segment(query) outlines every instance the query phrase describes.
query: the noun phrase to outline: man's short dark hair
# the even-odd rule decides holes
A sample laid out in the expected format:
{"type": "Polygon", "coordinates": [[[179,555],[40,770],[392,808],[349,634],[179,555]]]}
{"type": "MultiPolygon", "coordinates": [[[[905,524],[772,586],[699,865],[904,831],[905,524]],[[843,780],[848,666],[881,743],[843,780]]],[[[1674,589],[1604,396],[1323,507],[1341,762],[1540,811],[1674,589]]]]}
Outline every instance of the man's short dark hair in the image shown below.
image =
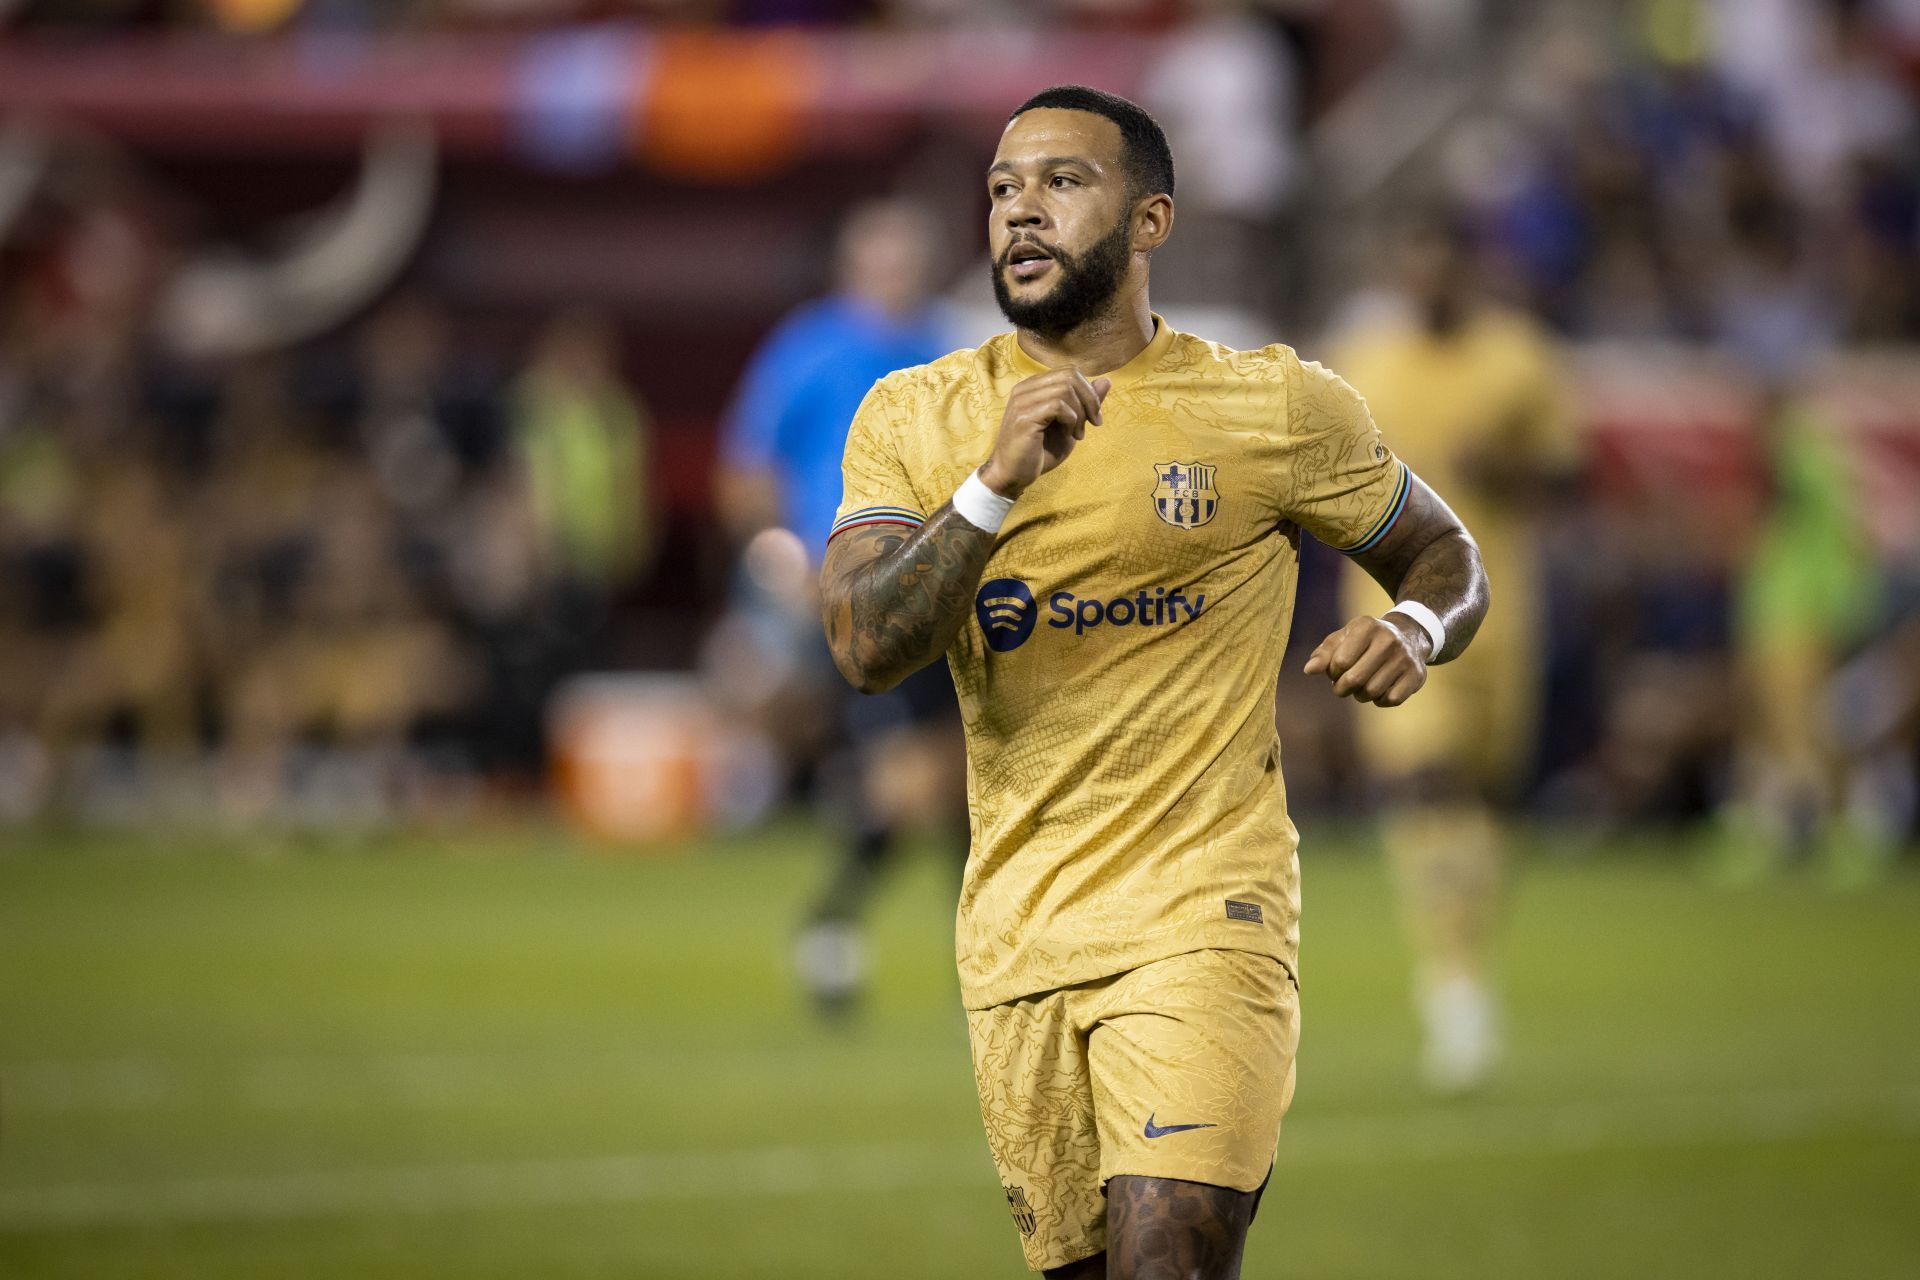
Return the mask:
{"type": "Polygon", "coordinates": [[[1140,106],[1118,95],[1081,85],[1062,85],[1048,88],[1030,97],[1009,116],[1009,121],[1033,109],[1063,109],[1089,112],[1111,120],[1119,127],[1123,141],[1123,157],[1132,198],[1154,194],[1173,195],[1175,178],[1171,150],[1161,126],[1140,106]]]}

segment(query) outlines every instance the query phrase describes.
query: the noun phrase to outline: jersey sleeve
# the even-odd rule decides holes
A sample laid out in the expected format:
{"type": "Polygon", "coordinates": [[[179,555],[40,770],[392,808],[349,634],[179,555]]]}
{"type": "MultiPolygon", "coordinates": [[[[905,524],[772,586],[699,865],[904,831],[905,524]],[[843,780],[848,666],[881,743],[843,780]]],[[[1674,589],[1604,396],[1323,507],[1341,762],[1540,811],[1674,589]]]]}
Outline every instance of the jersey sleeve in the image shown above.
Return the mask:
{"type": "Polygon", "coordinates": [[[1294,444],[1289,482],[1283,489],[1282,515],[1343,554],[1360,554],[1377,544],[1394,525],[1405,507],[1412,477],[1408,469],[1386,445],[1362,397],[1349,384],[1318,363],[1302,362],[1289,381],[1288,429],[1294,444]]]}
{"type": "Polygon", "coordinates": [[[916,527],[926,520],[902,457],[901,446],[913,418],[910,391],[890,379],[881,379],[865,396],[849,429],[842,465],[843,481],[842,497],[828,541],[849,529],[876,524],[898,524],[916,527]]]}

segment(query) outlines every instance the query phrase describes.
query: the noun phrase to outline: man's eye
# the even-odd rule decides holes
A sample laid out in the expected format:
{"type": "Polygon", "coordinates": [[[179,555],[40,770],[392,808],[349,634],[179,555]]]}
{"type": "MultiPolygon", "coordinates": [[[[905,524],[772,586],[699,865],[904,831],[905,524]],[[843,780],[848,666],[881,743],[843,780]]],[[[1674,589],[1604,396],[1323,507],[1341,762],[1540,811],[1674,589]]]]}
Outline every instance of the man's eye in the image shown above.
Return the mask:
{"type": "Polygon", "coordinates": [[[995,198],[1003,198],[1011,189],[1011,184],[1001,183],[991,188],[991,195],[995,198]]]}
{"type": "Polygon", "coordinates": [[[1074,180],[1066,175],[1055,175],[1052,179],[1052,184],[1056,187],[1063,185],[1074,185],[1074,180]]]}

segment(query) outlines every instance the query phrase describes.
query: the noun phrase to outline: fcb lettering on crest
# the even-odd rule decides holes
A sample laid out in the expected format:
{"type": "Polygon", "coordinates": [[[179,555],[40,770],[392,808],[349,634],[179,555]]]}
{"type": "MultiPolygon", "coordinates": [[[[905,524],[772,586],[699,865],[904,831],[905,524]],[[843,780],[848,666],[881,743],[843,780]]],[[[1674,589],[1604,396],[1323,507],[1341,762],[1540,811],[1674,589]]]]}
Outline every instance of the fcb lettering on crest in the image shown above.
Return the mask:
{"type": "Polygon", "coordinates": [[[1036,1215],[1021,1186],[1005,1188],[1006,1195],[1016,1226],[1024,1236],[1032,1236],[1037,1226],[1036,1215]]]}
{"type": "Polygon", "coordinates": [[[1217,467],[1195,461],[1188,463],[1171,462],[1155,464],[1156,484],[1153,495],[1156,512],[1163,521],[1178,528],[1191,529],[1208,523],[1218,511],[1219,497],[1214,485],[1217,467]]]}

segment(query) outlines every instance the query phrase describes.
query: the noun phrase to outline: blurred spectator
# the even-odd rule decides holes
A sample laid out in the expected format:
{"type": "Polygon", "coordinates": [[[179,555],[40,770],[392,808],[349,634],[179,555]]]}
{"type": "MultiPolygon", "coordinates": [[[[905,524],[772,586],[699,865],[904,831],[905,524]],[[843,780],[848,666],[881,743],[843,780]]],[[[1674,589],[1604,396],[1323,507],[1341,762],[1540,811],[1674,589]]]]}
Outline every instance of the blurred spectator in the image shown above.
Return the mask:
{"type": "Polygon", "coordinates": [[[1863,154],[1899,154],[1913,143],[1914,113],[1910,92],[1900,86],[1884,34],[1871,5],[1855,0],[1718,0],[1713,5],[1720,66],[1728,77],[1761,102],[1767,133],[1785,177],[1811,203],[1826,204],[1846,188],[1846,170],[1863,154]]]}
{"type": "Polygon", "coordinates": [[[72,433],[69,438],[87,442],[77,479],[87,493],[87,503],[75,509],[75,548],[84,567],[82,607],[88,625],[64,644],[57,671],[44,687],[40,716],[42,743],[56,772],[67,773],[76,747],[104,743],[116,715],[130,720],[133,740],[148,765],[177,767],[197,749],[197,637],[193,631],[202,584],[196,579],[192,536],[172,474],[155,461],[145,440],[128,439],[127,423],[116,437],[97,426],[72,433]]]}
{"type": "Polygon", "coordinates": [[[1776,381],[1795,378],[1831,349],[1838,337],[1839,323],[1827,281],[1802,251],[1792,209],[1784,205],[1758,200],[1738,213],[1726,259],[1712,302],[1712,335],[1745,364],[1776,381]]]}
{"type": "Polygon", "coordinates": [[[446,710],[465,694],[470,676],[444,623],[427,616],[401,569],[396,526],[364,475],[343,468],[330,474],[311,496],[313,523],[292,583],[284,621],[247,655],[230,697],[225,797],[230,817],[253,822],[280,811],[296,745],[325,745],[332,753],[312,762],[328,770],[318,786],[333,821],[362,821],[387,815],[406,772],[407,733],[428,713],[446,710]]]}
{"type": "Polygon", "coordinates": [[[485,374],[478,379],[455,362],[454,341],[445,310],[423,295],[411,293],[393,299],[376,311],[354,337],[353,391],[360,436],[383,496],[412,521],[427,527],[447,513],[468,479],[469,471],[492,462],[500,444],[491,401],[498,389],[485,374]]]}
{"type": "Polygon", "coordinates": [[[1268,316],[1278,315],[1290,294],[1280,223],[1300,177],[1297,71],[1291,50],[1269,19],[1247,0],[1207,0],[1192,6],[1191,17],[1163,38],[1145,87],[1145,99],[1163,125],[1176,156],[1181,232],[1162,249],[1159,276],[1171,301],[1240,306],[1268,316]]]}
{"type": "Polygon", "coordinates": [[[42,721],[45,692],[59,676],[67,642],[79,634],[85,617],[78,532],[84,487],[71,453],[53,418],[52,407],[29,362],[22,313],[15,312],[0,344],[0,817],[28,817],[44,805],[53,776],[42,721]]]}
{"type": "Polygon", "coordinates": [[[608,604],[651,559],[655,532],[649,447],[650,419],[619,371],[615,332],[606,317],[575,311],[552,320],[535,340],[533,354],[512,388],[512,433],[530,494],[537,535],[557,579],[585,618],[597,625],[608,604]]]}

